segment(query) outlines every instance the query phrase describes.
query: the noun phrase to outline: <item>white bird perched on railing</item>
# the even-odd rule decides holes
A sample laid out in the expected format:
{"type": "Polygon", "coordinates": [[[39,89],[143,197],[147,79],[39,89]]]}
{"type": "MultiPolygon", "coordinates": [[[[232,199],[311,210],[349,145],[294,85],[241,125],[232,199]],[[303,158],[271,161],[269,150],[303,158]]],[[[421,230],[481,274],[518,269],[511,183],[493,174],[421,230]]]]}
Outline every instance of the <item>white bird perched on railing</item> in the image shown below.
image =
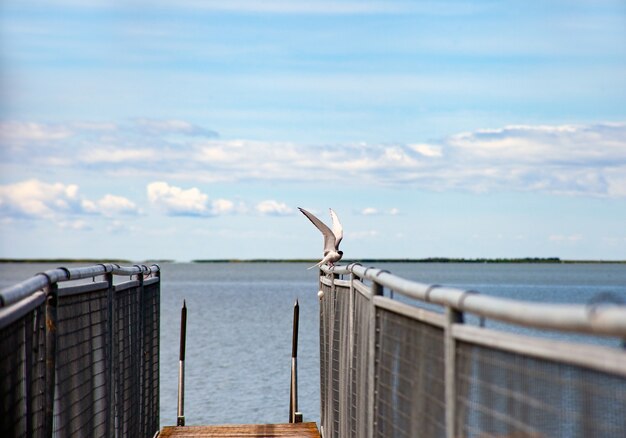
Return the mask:
{"type": "Polygon", "coordinates": [[[342,258],[343,252],[339,250],[339,245],[343,237],[343,228],[335,212],[329,208],[332,221],[332,230],[314,215],[300,207],[299,209],[322,233],[324,237],[324,249],[323,258],[319,263],[307,269],[311,269],[326,264],[332,267],[342,258]]]}

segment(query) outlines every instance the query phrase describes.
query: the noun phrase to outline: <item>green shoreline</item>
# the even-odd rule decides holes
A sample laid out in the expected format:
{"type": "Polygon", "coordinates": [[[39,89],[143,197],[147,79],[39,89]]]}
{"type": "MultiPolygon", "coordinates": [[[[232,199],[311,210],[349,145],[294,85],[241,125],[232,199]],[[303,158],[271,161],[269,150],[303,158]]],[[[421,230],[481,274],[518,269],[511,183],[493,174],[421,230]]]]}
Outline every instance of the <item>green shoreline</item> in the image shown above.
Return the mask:
{"type": "Polygon", "coordinates": [[[129,260],[121,259],[97,259],[79,258],[75,259],[71,258],[40,258],[26,259],[0,258],[0,263],[88,263],[93,264],[110,263],[114,263],[122,265],[130,265],[138,263],[129,260]]]}
{"type": "MultiPolygon", "coordinates": [[[[542,258],[531,257],[525,258],[474,258],[474,259],[434,257],[417,259],[405,258],[366,258],[345,260],[342,264],[355,263],[367,264],[378,263],[455,263],[478,264],[512,264],[516,263],[553,264],[626,264],[626,260],[564,260],[556,257],[542,258]]],[[[176,263],[176,261],[165,259],[144,261],[140,262],[121,259],[59,258],[40,258],[26,259],[0,258],[0,263],[89,263],[93,264],[106,263],[115,263],[123,265],[131,265],[139,263],[176,263]]],[[[316,263],[317,259],[195,259],[190,263],[316,263]]]]}
{"type": "MultiPolygon", "coordinates": [[[[605,264],[609,263],[618,264],[626,264],[626,260],[563,260],[555,257],[547,258],[479,258],[474,259],[458,258],[447,258],[437,257],[435,258],[423,258],[419,259],[403,258],[394,259],[386,258],[370,258],[342,260],[342,264],[357,263],[365,264],[376,263],[466,263],[470,264],[485,263],[524,263],[575,264],[579,263],[584,264],[605,264]]],[[[190,261],[193,263],[314,263],[320,260],[310,259],[204,259],[190,261]]]]}

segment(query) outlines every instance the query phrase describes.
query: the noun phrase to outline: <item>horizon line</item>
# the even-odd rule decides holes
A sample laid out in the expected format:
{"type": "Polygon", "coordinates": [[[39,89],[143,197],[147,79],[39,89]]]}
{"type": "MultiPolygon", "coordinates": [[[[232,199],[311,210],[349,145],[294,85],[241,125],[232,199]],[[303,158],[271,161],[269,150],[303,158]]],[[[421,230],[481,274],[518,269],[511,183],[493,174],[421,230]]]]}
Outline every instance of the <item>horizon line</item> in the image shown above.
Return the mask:
{"type": "MultiPolygon", "coordinates": [[[[354,258],[346,261],[342,264],[359,263],[549,263],[554,264],[581,263],[598,264],[603,263],[626,264],[626,259],[562,259],[558,257],[477,257],[473,258],[459,257],[427,257],[425,258],[354,258]]],[[[0,258],[0,263],[100,263],[113,262],[125,264],[148,263],[273,263],[314,263],[320,260],[309,258],[290,258],[282,259],[260,258],[230,258],[196,259],[185,261],[170,259],[150,259],[139,261],[133,261],[128,259],[114,258],[38,258],[0,258]]]]}

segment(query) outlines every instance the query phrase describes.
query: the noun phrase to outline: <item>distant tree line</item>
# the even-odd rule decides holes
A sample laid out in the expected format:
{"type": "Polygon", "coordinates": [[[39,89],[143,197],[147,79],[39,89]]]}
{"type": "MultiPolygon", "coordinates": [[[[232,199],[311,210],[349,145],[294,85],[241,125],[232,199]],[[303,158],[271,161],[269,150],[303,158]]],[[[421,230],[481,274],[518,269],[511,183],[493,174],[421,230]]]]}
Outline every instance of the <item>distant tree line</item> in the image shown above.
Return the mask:
{"type": "MultiPolygon", "coordinates": [[[[563,260],[557,257],[536,257],[514,258],[457,258],[435,257],[417,259],[407,258],[390,259],[388,258],[370,258],[342,260],[342,264],[357,263],[365,264],[380,263],[483,263],[549,263],[553,264],[570,263],[626,263],[626,260],[606,260],[563,260]]],[[[200,259],[191,261],[194,263],[313,263],[319,261],[315,259],[200,259]]]]}
{"type": "Polygon", "coordinates": [[[564,263],[561,259],[557,257],[539,258],[541,257],[511,258],[458,258],[436,257],[429,257],[431,258],[413,259],[361,259],[356,261],[363,263],[388,262],[419,263],[564,263]]]}
{"type": "Polygon", "coordinates": [[[35,258],[29,259],[7,258],[0,258],[0,263],[91,263],[95,264],[104,263],[114,263],[124,265],[132,264],[133,262],[129,260],[121,259],[110,260],[108,259],[98,259],[76,258],[35,258]]]}

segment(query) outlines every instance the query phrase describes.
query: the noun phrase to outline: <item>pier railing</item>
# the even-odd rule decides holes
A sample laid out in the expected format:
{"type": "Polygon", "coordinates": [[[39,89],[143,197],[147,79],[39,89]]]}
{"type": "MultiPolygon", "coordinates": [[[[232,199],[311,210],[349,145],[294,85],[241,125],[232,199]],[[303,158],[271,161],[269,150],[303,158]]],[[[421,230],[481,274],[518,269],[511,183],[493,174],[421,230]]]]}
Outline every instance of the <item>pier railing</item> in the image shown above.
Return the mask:
{"type": "Polygon", "coordinates": [[[152,437],[159,428],[159,339],[160,271],[157,265],[122,267],[111,263],[81,268],[60,268],[39,274],[23,282],[0,291],[0,436],[5,437],[152,437]]]}
{"type": "Polygon", "coordinates": [[[325,438],[342,437],[606,437],[625,436],[626,430],[626,352],[623,348],[588,344],[484,327],[483,319],[496,320],[528,332],[532,329],[589,334],[626,339],[626,305],[558,305],[534,303],[486,296],[471,291],[417,283],[400,278],[385,271],[352,264],[331,269],[323,266],[320,276],[321,431],[325,438]]]}

